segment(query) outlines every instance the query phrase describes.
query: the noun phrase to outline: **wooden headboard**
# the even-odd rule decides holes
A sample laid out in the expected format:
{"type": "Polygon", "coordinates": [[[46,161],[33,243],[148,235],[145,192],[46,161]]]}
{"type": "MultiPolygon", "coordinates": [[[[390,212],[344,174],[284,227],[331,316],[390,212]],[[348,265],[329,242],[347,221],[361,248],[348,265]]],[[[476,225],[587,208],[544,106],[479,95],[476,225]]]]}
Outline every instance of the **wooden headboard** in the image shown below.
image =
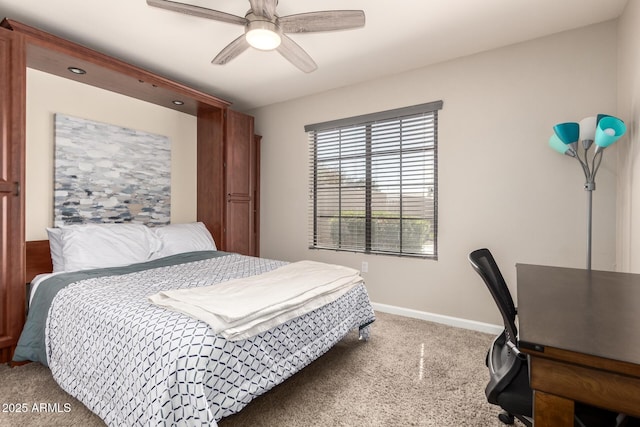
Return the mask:
{"type": "Polygon", "coordinates": [[[28,283],[38,274],[52,272],[53,268],[50,253],[49,240],[39,240],[37,241],[26,241],[26,283],[28,283]]]}

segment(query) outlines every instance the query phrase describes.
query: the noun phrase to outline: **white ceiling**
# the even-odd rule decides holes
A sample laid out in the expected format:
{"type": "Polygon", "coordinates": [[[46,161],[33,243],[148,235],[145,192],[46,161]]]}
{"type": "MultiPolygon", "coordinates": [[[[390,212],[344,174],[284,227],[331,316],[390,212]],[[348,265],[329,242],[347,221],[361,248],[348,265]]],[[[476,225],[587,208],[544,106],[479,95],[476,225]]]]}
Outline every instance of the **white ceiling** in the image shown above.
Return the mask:
{"type": "MultiPolygon", "coordinates": [[[[366,26],[361,29],[327,33],[291,34],[292,38],[312,56],[318,66],[317,71],[307,74],[301,72],[276,52],[262,52],[251,48],[225,66],[211,65],[211,60],[222,48],[244,32],[241,26],[185,15],[148,6],[145,0],[0,0],[0,18],[7,17],[58,35],[232,102],[235,109],[246,110],[393,74],[458,57],[616,18],[621,14],[628,0],[303,0],[280,0],[277,11],[280,16],[328,9],[363,9],[366,15],[366,26]]],[[[247,0],[186,0],[182,2],[244,16],[250,6],[247,0]]]]}

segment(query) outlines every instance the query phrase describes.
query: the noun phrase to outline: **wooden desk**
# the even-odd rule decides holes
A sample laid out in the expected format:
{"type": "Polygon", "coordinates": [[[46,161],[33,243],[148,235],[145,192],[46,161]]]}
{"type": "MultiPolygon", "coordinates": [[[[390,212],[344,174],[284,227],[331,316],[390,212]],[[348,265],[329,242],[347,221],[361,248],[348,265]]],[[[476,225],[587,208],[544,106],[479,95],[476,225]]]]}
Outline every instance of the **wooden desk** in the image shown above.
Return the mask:
{"type": "Polygon", "coordinates": [[[536,427],[573,427],[574,402],[578,401],[640,417],[640,275],[634,274],[517,264],[519,334],[521,349],[530,356],[530,382],[534,392],[534,418],[536,427]]]}

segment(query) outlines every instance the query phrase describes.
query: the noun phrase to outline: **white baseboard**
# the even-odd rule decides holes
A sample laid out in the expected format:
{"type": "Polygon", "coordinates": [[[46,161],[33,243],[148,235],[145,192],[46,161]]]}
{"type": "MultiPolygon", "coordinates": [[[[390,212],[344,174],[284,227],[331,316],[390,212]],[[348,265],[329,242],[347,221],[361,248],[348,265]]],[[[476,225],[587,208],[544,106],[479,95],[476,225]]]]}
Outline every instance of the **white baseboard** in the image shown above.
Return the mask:
{"type": "Polygon", "coordinates": [[[504,330],[504,326],[497,325],[449,316],[410,309],[384,304],[376,303],[372,303],[374,310],[392,314],[424,320],[456,327],[478,331],[495,335],[499,334],[504,330]]]}

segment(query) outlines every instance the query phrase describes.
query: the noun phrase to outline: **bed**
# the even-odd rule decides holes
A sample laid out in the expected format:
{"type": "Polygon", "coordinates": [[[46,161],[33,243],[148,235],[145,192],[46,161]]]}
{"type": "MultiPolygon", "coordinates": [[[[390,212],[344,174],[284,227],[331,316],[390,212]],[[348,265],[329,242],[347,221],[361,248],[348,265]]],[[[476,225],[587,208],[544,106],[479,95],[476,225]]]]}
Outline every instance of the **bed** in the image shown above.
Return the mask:
{"type": "MultiPolygon", "coordinates": [[[[238,336],[228,335],[206,322],[178,310],[157,305],[149,298],[167,291],[176,292],[212,289],[232,283],[256,280],[292,267],[292,263],[223,252],[210,245],[185,245],[176,252],[159,250],[151,259],[124,265],[93,266],[77,269],[78,264],[66,269],[56,268],[55,237],[50,233],[51,257],[47,241],[27,242],[27,277],[34,276],[27,321],[14,356],[14,361],[36,361],[49,366],[54,378],[63,389],[79,400],[111,426],[134,425],[214,425],[222,418],[239,411],[253,399],[280,383],[319,357],[351,331],[357,330],[363,340],[368,339],[370,325],[375,318],[363,281],[357,281],[320,303],[314,298],[307,312],[275,315],[275,326],[258,322],[259,328],[238,336]],[[56,272],[38,275],[50,267],[56,272]]],[[[83,249],[91,248],[105,254],[113,248],[100,248],[90,239],[83,249]]],[[[251,306],[248,299],[238,306],[251,306]]]]}

